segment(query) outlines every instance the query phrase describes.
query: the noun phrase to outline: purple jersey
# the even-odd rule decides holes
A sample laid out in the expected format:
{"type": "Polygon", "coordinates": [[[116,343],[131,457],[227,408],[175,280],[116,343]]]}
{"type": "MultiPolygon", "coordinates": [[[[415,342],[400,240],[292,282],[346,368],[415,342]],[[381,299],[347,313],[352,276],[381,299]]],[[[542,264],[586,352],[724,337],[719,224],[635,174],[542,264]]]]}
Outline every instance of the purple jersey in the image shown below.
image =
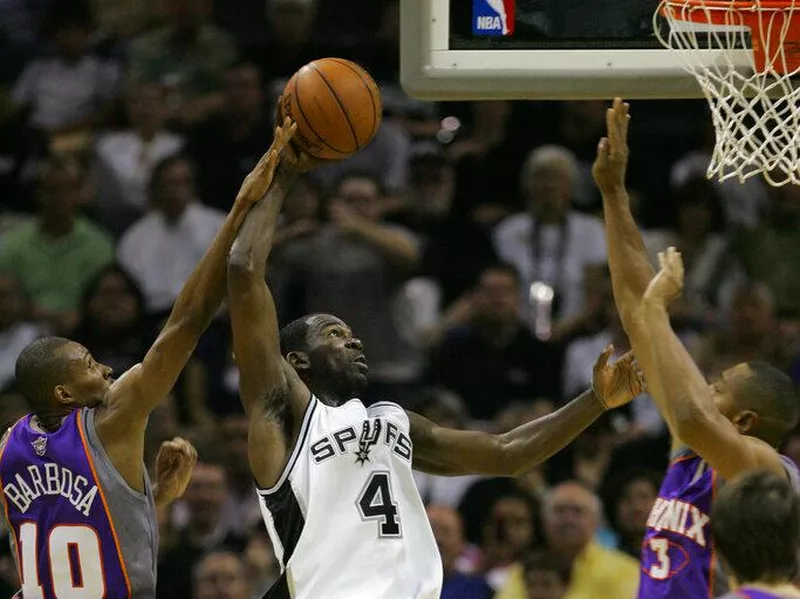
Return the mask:
{"type": "Polygon", "coordinates": [[[120,545],[87,439],[85,412],[80,410],[65,418],[58,431],[46,434],[32,427],[30,414],[12,427],[0,457],[0,481],[6,518],[10,525],[22,580],[22,596],[26,599],[55,599],[67,597],[93,599],[119,599],[132,597],[131,588],[120,545]]]}
{"type": "Polygon", "coordinates": [[[785,599],[779,595],[764,591],[745,587],[741,587],[735,591],[720,599],[785,599]]]}
{"type": "MultiPolygon", "coordinates": [[[[721,482],[713,469],[690,449],[684,448],[677,453],[671,462],[661,486],[658,497],[648,517],[642,549],[640,584],[638,595],[639,599],[707,599],[721,596],[727,589],[727,576],[721,572],[710,536],[710,514],[715,493],[721,482]]],[[[798,488],[797,467],[787,458],[782,458],[793,487],[798,488]]]]}

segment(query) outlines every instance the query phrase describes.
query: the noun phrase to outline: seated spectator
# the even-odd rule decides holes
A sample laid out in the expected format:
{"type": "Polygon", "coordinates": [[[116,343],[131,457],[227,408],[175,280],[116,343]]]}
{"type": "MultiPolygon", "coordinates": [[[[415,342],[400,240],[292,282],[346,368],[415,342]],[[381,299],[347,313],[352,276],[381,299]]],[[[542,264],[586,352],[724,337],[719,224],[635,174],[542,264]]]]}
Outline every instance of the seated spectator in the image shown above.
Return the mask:
{"type": "Polygon", "coordinates": [[[560,350],[536,339],[525,326],[519,310],[519,278],[514,268],[506,265],[491,266],[482,273],[475,293],[467,301],[461,323],[445,333],[440,344],[433,350],[427,376],[429,381],[452,390],[462,397],[472,418],[486,420],[491,419],[514,399],[542,397],[561,398],[559,375],[560,350]]]}
{"type": "Polygon", "coordinates": [[[182,156],[172,156],[163,160],[154,168],[149,188],[150,196],[150,211],[126,231],[118,245],[118,261],[135,279],[144,293],[148,313],[158,315],[168,311],[194,268],[201,258],[224,221],[224,214],[200,204],[196,198],[194,169],[188,159],[182,156]]]}
{"type": "Polygon", "coordinates": [[[493,592],[482,577],[463,573],[458,570],[458,561],[464,551],[465,545],[462,524],[459,514],[452,507],[437,505],[431,505],[426,509],[441,557],[443,569],[443,583],[441,599],[491,599],[493,592]]]}
{"type": "Polygon", "coordinates": [[[754,360],[766,361],[787,372],[790,370],[791,354],[791,346],[780,330],[776,316],[774,299],[770,290],[763,284],[750,281],[742,281],[735,290],[730,308],[730,316],[726,319],[729,324],[727,329],[715,331],[699,339],[692,351],[696,362],[707,377],[712,378],[719,376],[724,370],[738,363],[754,360]]]}
{"type": "Polygon", "coordinates": [[[192,577],[194,590],[193,599],[251,599],[253,595],[253,590],[246,574],[245,566],[240,556],[232,551],[216,550],[203,556],[194,568],[192,577]]]}
{"type": "Polygon", "coordinates": [[[223,71],[237,58],[233,40],[225,33],[208,22],[211,5],[210,0],[168,0],[167,5],[167,23],[163,27],[140,36],[132,42],[129,50],[128,81],[134,85],[153,83],[163,85],[169,90],[168,103],[171,117],[185,124],[198,122],[222,107],[222,96],[219,92],[223,71]]]}
{"type": "Polygon", "coordinates": [[[318,38],[314,35],[318,9],[318,0],[268,0],[266,14],[267,18],[266,29],[259,32],[260,39],[251,45],[251,53],[255,56],[262,71],[268,79],[288,79],[303,65],[322,56],[328,55],[321,46],[318,38]]]}
{"type": "Polygon", "coordinates": [[[619,472],[610,472],[603,484],[604,507],[609,522],[617,537],[617,549],[627,554],[633,558],[639,560],[648,517],[658,494],[661,481],[659,474],[642,468],[633,468],[619,472]]]}
{"type": "Polygon", "coordinates": [[[243,557],[247,573],[247,577],[255,591],[254,597],[259,598],[263,597],[265,593],[279,577],[281,572],[272,544],[262,522],[261,522],[252,530],[243,557]]]}
{"type": "Polygon", "coordinates": [[[15,368],[17,357],[26,346],[44,334],[43,328],[27,320],[26,307],[26,300],[18,282],[12,277],[5,275],[0,275],[0,391],[4,390],[13,384],[15,375],[15,368]]]}
{"type": "Polygon", "coordinates": [[[186,151],[196,164],[198,172],[198,186],[202,200],[206,205],[227,211],[231,206],[242,181],[259,160],[273,134],[271,113],[266,109],[263,78],[257,67],[249,62],[239,62],[227,68],[222,79],[222,104],[221,111],[200,123],[190,133],[186,151]]]}
{"type": "Polygon", "coordinates": [[[104,268],[88,283],[83,296],[80,322],[72,337],[90,350],[96,361],[112,368],[115,373],[123,373],[142,360],[153,339],[153,332],[149,330],[145,313],[144,297],[134,279],[122,268],[115,263],[104,268]]]}
{"type": "Polygon", "coordinates": [[[739,231],[734,237],[733,248],[748,278],[765,283],[774,295],[775,312],[779,320],[800,322],[800,279],[797,275],[797,263],[796,258],[800,253],[800,186],[790,184],[782,187],[768,187],[769,203],[769,212],[761,224],[753,228],[739,231]]]}
{"type": "Polygon", "coordinates": [[[114,247],[109,236],[81,215],[80,210],[85,201],[88,182],[84,169],[72,158],[57,157],[47,160],[39,174],[36,195],[40,211],[33,220],[22,222],[8,229],[0,241],[0,271],[17,279],[32,303],[34,319],[45,321],[57,334],[65,334],[71,331],[78,322],[81,297],[88,282],[105,266],[113,261],[114,247]]]}
{"type": "Polygon", "coordinates": [[[157,85],[151,84],[129,90],[126,104],[128,121],[128,129],[105,133],[97,139],[95,150],[98,179],[97,200],[98,218],[112,231],[119,234],[146,211],[148,206],[147,187],[154,168],[162,160],[178,152],[183,147],[183,138],[165,129],[166,113],[166,102],[164,89],[157,85]]]}
{"type": "Polygon", "coordinates": [[[531,324],[541,337],[568,340],[580,335],[596,321],[602,306],[587,304],[584,295],[587,277],[596,276],[606,261],[606,245],[603,224],[597,219],[577,212],[571,207],[572,199],[579,181],[579,172],[575,156],[560,146],[543,146],[533,151],[526,160],[521,175],[521,186],[529,211],[510,217],[497,226],[494,233],[495,248],[500,259],[513,264],[520,273],[519,299],[521,308],[530,309],[531,286],[535,283],[550,290],[553,299],[542,301],[532,313],[539,322],[537,325],[531,317],[531,324]]]}
{"type": "Polygon", "coordinates": [[[723,234],[724,218],[717,190],[714,185],[703,177],[697,176],[686,180],[672,191],[675,213],[673,226],[668,229],[646,231],[643,236],[654,267],[658,267],[657,255],[671,246],[679,248],[683,257],[686,274],[682,296],[670,308],[671,315],[679,326],[701,329],[716,321],[718,308],[722,299],[721,295],[732,274],[734,265],[727,241],[723,234]]]}
{"type": "Polygon", "coordinates": [[[571,573],[569,564],[556,554],[545,550],[538,550],[527,555],[523,561],[523,571],[527,593],[519,599],[564,599],[571,582],[571,573]]]}
{"type": "Polygon", "coordinates": [[[217,425],[218,441],[228,481],[228,494],[222,509],[223,526],[229,531],[243,538],[247,537],[253,528],[262,525],[262,516],[252,474],[249,467],[248,442],[249,420],[243,413],[226,415],[217,425]]]}
{"type": "Polygon", "coordinates": [[[11,99],[18,107],[30,109],[29,121],[32,127],[50,134],[64,133],[92,128],[104,122],[111,101],[114,97],[119,79],[119,73],[117,67],[92,55],[90,51],[90,38],[93,28],[93,18],[86,0],[60,0],[50,3],[45,19],[48,37],[55,43],[56,55],[32,60],[26,67],[12,90],[11,99]]]}

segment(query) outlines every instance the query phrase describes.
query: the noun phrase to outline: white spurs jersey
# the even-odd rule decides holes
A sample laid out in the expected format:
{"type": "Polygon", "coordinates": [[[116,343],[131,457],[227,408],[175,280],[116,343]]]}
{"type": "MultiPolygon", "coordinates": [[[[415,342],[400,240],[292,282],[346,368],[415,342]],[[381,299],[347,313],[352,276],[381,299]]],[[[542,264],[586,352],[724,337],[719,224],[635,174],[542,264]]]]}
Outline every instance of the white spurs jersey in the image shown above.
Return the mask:
{"type": "Polygon", "coordinates": [[[412,476],[412,445],[409,434],[409,420],[404,410],[394,403],[382,402],[367,408],[356,398],[338,407],[327,406],[312,396],[304,417],[297,442],[282,474],[273,488],[258,490],[262,513],[282,571],[280,578],[266,594],[263,599],[439,599],[442,583],[442,573],[440,557],[424,506],[412,476]]]}

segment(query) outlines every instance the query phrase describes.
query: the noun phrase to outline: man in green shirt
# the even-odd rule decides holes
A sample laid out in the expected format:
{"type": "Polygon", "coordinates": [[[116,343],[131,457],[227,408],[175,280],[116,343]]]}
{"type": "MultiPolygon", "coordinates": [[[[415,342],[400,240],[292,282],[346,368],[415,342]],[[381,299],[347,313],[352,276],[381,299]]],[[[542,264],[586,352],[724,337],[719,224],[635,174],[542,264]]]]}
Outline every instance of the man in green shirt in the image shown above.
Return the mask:
{"type": "Polygon", "coordinates": [[[34,318],[45,321],[58,333],[66,333],[77,323],[79,305],[84,288],[97,272],[115,259],[112,239],[103,231],[79,214],[86,183],[84,170],[74,161],[69,159],[52,159],[44,165],[38,182],[37,197],[40,210],[34,219],[14,225],[0,237],[0,272],[16,279],[32,302],[34,318]]]}

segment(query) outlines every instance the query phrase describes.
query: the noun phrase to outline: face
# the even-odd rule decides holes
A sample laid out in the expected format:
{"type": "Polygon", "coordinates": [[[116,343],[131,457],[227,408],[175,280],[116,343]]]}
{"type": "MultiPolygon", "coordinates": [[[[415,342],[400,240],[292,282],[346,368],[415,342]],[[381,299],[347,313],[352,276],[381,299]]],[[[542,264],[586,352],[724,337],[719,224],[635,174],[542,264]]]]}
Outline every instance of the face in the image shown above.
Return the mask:
{"type": "Polygon", "coordinates": [[[131,124],[134,129],[140,129],[157,130],[161,129],[166,118],[166,109],[163,90],[159,86],[153,85],[147,85],[133,91],[128,99],[127,106],[128,117],[131,124]]]}
{"type": "Polygon", "coordinates": [[[446,570],[453,570],[456,561],[464,549],[464,541],[462,525],[459,515],[451,508],[442,506],[433,506],[428,509],[428,517],[446,570]]]}
{"type": "Polygon", "coordinates": [[[178,213],[190,203],[194,197],[194,182],[191,166],[185,161],[181,160],[171,164],[168,168],[161,172],[159,180],[155,188],[155,205],[168,213],[178,213]]]}
{"type": "Polygon", "coordinates": [[[311,30],[316,12],[315,7],[315,2],[291,1],[282,1],[278,2],[272,1],[268,13],[275,37],[280,41],[297,43],[298,41],[306,39],[311,30]]]}
{"type": "Polygon", "coordinates": [[[737,427],[740,433],[745,434],[754,427],[756,415],[751,410],[741,410],[734,398],[736,388],[753,375],[747,363],[741,363],[724,371],[719,378],[713,381],[710,386],[715,405],[720,413],[737,427]]]}
{"type": "Polygon", "coordinates": [[[519,290],[515,278],[509,273],[498,270],[488,270],[481,275],[477,291],[478,312],[484,320],[503,323],[516,322],[518,318],[518,312],[519,290]]]}
{"type": "Polygon", "coordinates": [[[743,339],[760,338],[770,334],[774,328],[774,313],[772,304],[767,296],[754,289],[742,289],[735,295],[731,306],[731,327],[735,335],[743,339]]]}
{"type": "Polygon", "coordinates": [[[362,218],[373,221],[377,220],[379,215],[378,213],[380,198],[379,190],[374,182],[368,178],[352,177],[342,181],[337,191],[336,198],[344,202],[350,210],[362,218]]]}
{"type": "Polygon", "coordinates": [[[713,214],[711,208],[706,200],[702,198],[695,198],[694,201],[688,201],[681,204],[679,208],[678,219],[678,225],[681,231],[684,234],[690,237],[702,237],[709,233],[712,227],[713,214]]]}
{"type": "Polygon", "coordinates": [[[227,489],[225,474],[221,467],[210,464],[197,463],[184,497],[191,513],[191,525],[200,530],[213,530],[219,521],[221,510],[226,499],[227,489]]]}
{"type": "Polygon", "coordinates": [[[130,288],[128,280],[118,272],[110,271],[100,280],[88,304],[88,309],[90,317],[97,327],[104,331],[112,332],[124,329],[136,322],[139,308],[137,298],[130,288]]]}
{"type": "Polygon", "coordinates": [[[245,65],[229,70],[225,76],[224,94],[227,108],[232,115],[256,115],[262,110],[264,101],[263,83],[260,73],[254,66],[245,65]]]}
{"type": "Polygon", "coordinates": [[[249,591],[243,565],[238,557],[230,553],[219,553],[210,555],[201,562],[199,566],[194,587],[194,599],[249,599],[249,591]]]}
{"type": "Polygon", "coordinates": [[[518,556],[530,546],[534,539],[534,533],[533,520],[530,508],[522,499],[510,497],[501,499],[495,503],[486,526],[485,533],[502,545],[506,545],[514,555],[518,556]]]}
{"type": "Polygon", "coordinates": [[[88,27],[77,24],[64,25],[55,32],[55,43],[62,55],[72,59],[76,59],[84,55],[89,50],[90,37],[91,33],[88,27]]]}
{"type": "Polygon", "coordinates": [[[416,212],[438,216],[446,215],[449,211],[452,203],[454,188],[454,174],[452,168],[442,160],[434,158],[422,158],[410,164],[410,179],[411,191],[408,199],[413,203],[413,207],[416,212]]]}
{"type": "Polygon", "coordinates": [[[644,532],[648,516],[657,496],[657,490],[648,479],[638,479],[629,483],[621,497],[617,506],[617,518],[620,528],[626,533],[639,534],[644,532]]]}
{"type": "Polygon", "coordinates": [[[571,483],[565,483],[554,490],[546,503],[543,515],[543,521],[548,545],[557,551],[567,553],[578,553],[587,545],[595,533],[598,526],[600,516],[596,499],[590,492],[579,485],[571,483]]]}
{"type": "Polygon", "coordinates": [[[309,219],[316,219],[319,211],[319,196],[315,188],[311,185],[301,180],[293,188],[284,201],[283,210],[283,215],[289,223],[309,219]]]}
{"type": "Polygon", "coordinates": [[[567,162],[558,160],[546,165],[540,166],[532,170],[529,176],[529,200],[537,214],[548,217],[563,216],[569,209],[574,191],[571,168],[567,162]]]}
{"type": "Polygon", "coordinates": [[[37,198],[42,211],[48,214],[67,217],[75,214],[83,202],[84,196],[84,183],[77,174],[66,169],[56,167],[48,170],[39,182],[37,198]]]}
{"type": "Polygon", "coordinates": [[[340,394],[349,395],[348,399],[355,396],[367,386],[368,367],[361,342],[358,338],[354,337],[350,328],[342,320],[330,315],[314,315],[309,318],[309,352],[307,356],[296,354],[289,354],[290,363],[298,369],[308,368],[316,380],[340,394]]]}
{"type": "Polygon", "coordinates": [[[69,381],[56,387],[55,392],[56,396],[61,403],[74,408],[95,407],[104,403],[108,391],[113,381],[111,369],[95,361],[88,349],[77,343],[71,342],[63,346],[58,351],[60,357],[68,361],[69,381]]]}
{"type": "Polygon", "coordinates": [[[556,572],[534,570],[526,573],[526,579],[527,595],[528,599],[562,599],[566,593],[567,588],[556,572]]]}

